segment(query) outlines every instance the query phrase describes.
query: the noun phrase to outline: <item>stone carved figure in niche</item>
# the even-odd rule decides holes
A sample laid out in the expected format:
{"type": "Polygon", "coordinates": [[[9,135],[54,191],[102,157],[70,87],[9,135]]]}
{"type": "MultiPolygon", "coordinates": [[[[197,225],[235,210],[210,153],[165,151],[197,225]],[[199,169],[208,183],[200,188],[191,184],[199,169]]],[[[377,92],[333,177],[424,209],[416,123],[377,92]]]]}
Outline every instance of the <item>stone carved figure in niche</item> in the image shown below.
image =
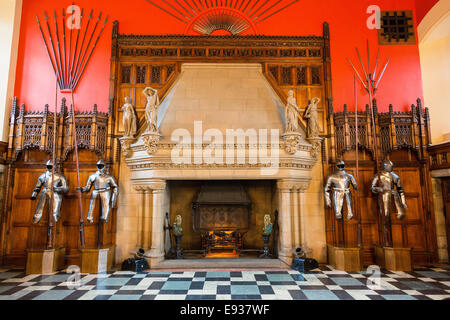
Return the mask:
{"type": "Polygon", "coordinates": [[[286,133],[297,132],[298,132],[298,116],[300,112],[300,109],[298,108],[297,101],[294,95],[294,91],[293,90],[289,90],[288,95],[285,113],[286,123],[286,133]]]}
{"type": "Polygon", "coordinates": [[[264,222],[263,235],[270,235],[272,231],[273,227],[273,224],[271,222],[271,218],[269,214],[266,214],[264,217],[264,222]]]}
{"type": "Polygon", "coordinates": [[[53,162],[50,159],[46,164],[47,171],[39,177],[36,185],[31,196],[31,200],[36,200],[37,196],[41,192],[36,210],[33,219],[33,223],[36,224],[41,220],[45,206],[47,202],[50,207],[50,203],[52,194],[52,181],[53,183],[53,188],[54,192],[53,199],[53,208],[52,212],[54,221],[56,222],[59,220],[60,212],[62,201],[63,194],[68,191],[68,186],[67,181],[63,174],[57,173],[55,171],[53,178],[52,177],[53,162]]]}
{"type": "Polygon", "coordinates": [[[389,160],[385,160],[383,163],[383,170],[373,178],[371,186],[371,191],[376,194],[381,194],[383,205],[383,209],[385,216],[389,216],[391,208],[391,199],[394,198],[394,202],[397,209],[397,218],[400,219],[404,218],[405,214],[405,211],[408,207],[406,201],[405,193],[402,187],[401,181],[399,176],[393,172],[393,163],[389,160]]]}
{"type": "Polygon", "coordinates": [[[157,90],[150,87],[148,87],[143,90],[143,94],[145,95],[146,99],[145,117],[147,124],[147,131],[154,132],[158,132],[157,123],[157,116],[158,108],[160,103],[157,90]]]}
{"type": "Polygon", "coordinates": [[[124,98],[125,102],[121,109],[123,112],[123,121],[124,137],[133,137],[136,133],[136,117],[133,106],[130,102],[130,98],[126,97],[124,98]]]}
{"type": "Polygon", "coordinates": [[[108,174],[106,170],[106,166],[104,160],[97,161],[97,172],[89,176],[87,183],[85,187],[81,189],[81,192],[86,193],[90,192],[92,186],[94,186],[94,190],[91,195],[90,204],[87,219],[89,223],[93,223],[93,213],[95,208],[96,202],[97,197],[100,197],[101,205],[101,215],[100,220],[102,220],[106,223],[108,220],[111,209],[115,207],[119,191],[117,183],[114,177],[108,174]]]}
{"type": "Polygon", "coordinates": [[[315,97],[311,101],[305,112],[303,117],[307,122],[307,137],[310,138],[316,138],[319,136],[320,132],[320,128],[318,118],[318,105],[321,101],[320,98],[315,97]]]}
{"type": "Polygon", "coordinates": [[[325,187],[325,195],[326,205],[330,208],[333,206],[335,213],[336,219],[342,219],[342,213],[344,198],[346,199],[348,212],[347,219],[350,220],[353,218],[352,197],[350,190],[350,186],[351,184],[356,191],[357,189],[357,183],[354,177],[350,174],[345,171],[345,164],[343,161],[339,161],[336,165],[336,171],[328,177],[325,187]],[[331,197],[331,192],[333,195],[333,202],[332,204],[331,197]]]}
{"type": "Polygon", "coordinates": [[[182,224],[182,219],[181,215],[177,215],[173,224],[173,225],[172,229],[175,236],[179,236],[183,234],[182,233],[183,230],[181,226],[182,224]]]}

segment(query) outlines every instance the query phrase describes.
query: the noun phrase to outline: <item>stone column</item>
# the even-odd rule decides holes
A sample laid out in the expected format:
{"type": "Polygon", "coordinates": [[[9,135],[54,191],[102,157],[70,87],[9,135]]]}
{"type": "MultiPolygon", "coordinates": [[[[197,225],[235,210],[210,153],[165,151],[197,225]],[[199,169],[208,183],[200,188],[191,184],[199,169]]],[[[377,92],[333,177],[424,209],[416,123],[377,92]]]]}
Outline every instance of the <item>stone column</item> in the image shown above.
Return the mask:
{"type": "Polygon", "coordinates": [[[135,188],[138,193],[138,199],[137,218],[136,231],[137,235],[136,244],[136,249],[138,249],[142,247],[143,243],[143,221],[145,204],[144,191],[144,187],[140,186],[136,186],[135,188]]]}
{"type": "Polygon", "coordinates": [[[297,248],[301,245],[300,238],[300,232],[299,213],[300,215],[299,208],[299,201],[298,203],[299,197],[298,189],[299,188],[295,187],[292,189],[293,203],[293,218],[294,226],[293,224],[294,230],[294,239],[293,243],[295,248],[297,248]]]}
{"type": "Polygon", "coordinates": [[[292,182],[287,180],[279,180],[277,184],[280,199],[279,202],[280,209],[279,214],[279,230],[280,228],[279,237],[279,258],[285,262],[290,265],[292,261],[293,255],[292,235],[291,212],[291,190],[293,186],[292,182]]]}
{"type": "Polygon", "coordinates": [[[306,211],[307,209],[305,203],[305,199],[306,195],[305,193],[308,187],[309,186],[305,184],[301,186],[300,186],[298,190],[299,190],[299,227],[300,239],[299,237],[300,246],[305,250],[307,249],[307,245],[306,226],[306,211]]]}
{"type": "Polygon", "coordinates": [[[145,254],[150,260],[151,265],[156,264],[164,260],[164,206],[164,198],[166,185],[166,181],[161,180],[149,182],[148,186],[152,191],[153,196],[152,207],[152,222],[151,245],[151,249],[145,254]]]}
{"type": "Polygon", "coordinates": [[[149,250],[151,247],[150,237],[152,232],[151,228],[152,216],[152,190],[148,188],[144,191],[143,198],[144,196],[144,215],[142,220],[143,224],[142,230],[143,232],[143,238],[142,245],[144,249],[145,250],[149,250]]]}

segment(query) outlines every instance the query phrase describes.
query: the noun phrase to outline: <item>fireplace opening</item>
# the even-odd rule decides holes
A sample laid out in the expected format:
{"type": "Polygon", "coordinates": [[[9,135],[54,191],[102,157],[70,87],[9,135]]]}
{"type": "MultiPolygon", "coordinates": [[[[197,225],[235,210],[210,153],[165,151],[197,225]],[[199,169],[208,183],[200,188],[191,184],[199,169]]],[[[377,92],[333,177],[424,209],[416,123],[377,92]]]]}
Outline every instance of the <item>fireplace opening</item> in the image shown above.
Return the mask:
{"type": "Polygon", "coordinates": [[[202,185],[200,191],[193,202],[193,223],[194,231],[201,234],[201,244],[207,258],[216,257],[238,257],[243,247],[242,237],[249,229],[250,225],[251,201],[244,188],[241,184],[232,182],[209,182],[202,185]]]}

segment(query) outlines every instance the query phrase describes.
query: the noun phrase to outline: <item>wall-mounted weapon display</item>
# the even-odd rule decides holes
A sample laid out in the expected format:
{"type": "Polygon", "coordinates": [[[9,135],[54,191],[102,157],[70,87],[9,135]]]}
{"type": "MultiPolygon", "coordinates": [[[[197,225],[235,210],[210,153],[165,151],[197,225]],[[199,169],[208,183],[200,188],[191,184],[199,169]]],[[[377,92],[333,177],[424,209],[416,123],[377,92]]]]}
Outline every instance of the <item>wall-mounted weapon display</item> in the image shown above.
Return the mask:
{"type": "MultiPolygon", "coordinates": [[[[57,80],[57,85],[62,93],[70,93],[72,102],[71,109],[72,122],[74,123],[72,135],[74,140],[74,146],[77,174],[77,191],[79,211],[80,237],[80,247],[84,248],[85,244],[84,227],[84,219],[82,205],[77,135],[75,133],[76,128],[75,115],[75,108],[74,93],[90,61],[108,21],[107,16],[98,32],[98,27],[102,20],[102,11],[91,28],[91,23],[94,18],[92,9],[85,23],[84,9],[81,9],[79,26],[76,26],[72,17],[67,17],[67,24],[66,21],[66,11],[63,7],[62,14],[59,18],[56,9],[53,14],[54,22],[54,29],[52,29],[49,16],[44,11],[44,17],[47,28],[46,33],[41,26],[41,20],[36,16],[37,24],[54,73],[57,80]],[[66,26],[70,29],[68,38],[66,35],[66,26]],[[73,30],[76,29],[77,36],[73,38],[73,30]],[[79,43],[81,33],[82,35],[81,43],[79,43]]],[[[69,12],[75,13],[75,3],[70,8],[69,12]]],[[[56,116],[56,106],[55,108],[55,118],[56,116]]]]}

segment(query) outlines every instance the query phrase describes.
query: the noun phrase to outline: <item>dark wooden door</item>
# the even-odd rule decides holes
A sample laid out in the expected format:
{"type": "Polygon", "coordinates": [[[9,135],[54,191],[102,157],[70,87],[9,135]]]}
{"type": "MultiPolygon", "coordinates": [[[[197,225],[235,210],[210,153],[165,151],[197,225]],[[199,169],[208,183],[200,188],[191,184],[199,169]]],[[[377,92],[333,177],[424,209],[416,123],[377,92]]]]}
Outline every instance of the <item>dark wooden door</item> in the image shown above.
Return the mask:
{"type": "Polygon", "coordinates": [[[444,212],[446,223],[447,242],[448,246],[447,246],[449,253],[449,257],[450,255],[450,178],[447,178],[443,180],[443,194],[444,208],[444,212]]]}

